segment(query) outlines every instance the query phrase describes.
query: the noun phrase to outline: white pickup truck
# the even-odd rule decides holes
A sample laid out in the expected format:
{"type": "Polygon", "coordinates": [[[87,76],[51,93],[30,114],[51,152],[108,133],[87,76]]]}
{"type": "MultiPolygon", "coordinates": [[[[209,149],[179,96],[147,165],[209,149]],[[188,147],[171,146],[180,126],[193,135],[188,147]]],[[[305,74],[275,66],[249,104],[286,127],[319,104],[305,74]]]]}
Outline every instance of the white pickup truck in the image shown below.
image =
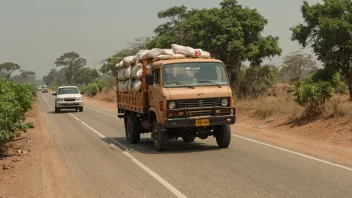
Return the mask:
{"type": "Polygon", "coordinates": [[[81,94],[84,94],[84,92],[80,92],[80,90],[75,86],[60,86],[55,93],[52,93],[53,96],[57,96],[55,98],[55,113],[59,113],[62,109],[74,109],[77,111],[83,112],[83,99],[81,94]]]}

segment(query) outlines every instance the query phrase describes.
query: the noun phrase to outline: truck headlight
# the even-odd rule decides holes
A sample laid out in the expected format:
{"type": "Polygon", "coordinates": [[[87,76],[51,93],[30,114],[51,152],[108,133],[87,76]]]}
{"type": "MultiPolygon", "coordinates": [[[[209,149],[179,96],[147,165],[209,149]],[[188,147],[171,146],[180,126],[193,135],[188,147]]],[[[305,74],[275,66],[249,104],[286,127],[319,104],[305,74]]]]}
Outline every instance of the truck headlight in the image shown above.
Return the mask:
{"type": "Polygon", "coordinates": [[[82,100],[82,97],[79,97],[75,99],[78,101],[82,100]]]}
{"type": "Polygon", "coordinates": [[[221,100],[221,105],[224,107],[228,106],[228,100],[229,99],[225,98],[221,100]]]}
{"type": "Polygon", "coordinates": [[[170,101],[168,105],[169,109],[174,109],[176,107],[176,103],[172,101],[171,102],[170,101]]]}

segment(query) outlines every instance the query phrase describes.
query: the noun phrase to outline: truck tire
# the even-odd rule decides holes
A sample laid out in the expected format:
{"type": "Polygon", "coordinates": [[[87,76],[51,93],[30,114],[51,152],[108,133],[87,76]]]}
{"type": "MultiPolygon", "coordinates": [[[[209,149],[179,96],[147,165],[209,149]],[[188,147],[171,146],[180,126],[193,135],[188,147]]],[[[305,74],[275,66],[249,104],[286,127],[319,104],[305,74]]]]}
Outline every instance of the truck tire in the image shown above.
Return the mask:
{"type": "Polygon", "coordinates": [[[79,107],[79,112],[83,112],[83,107],[79,107]]]}
{"type": "Polygon", "coordinates": [[[168,136],[167,132],[161,132],[160,125],[158,124],[156,118],[153,123],[154,142],[154,146],[157,151],[162,151],[166,150],[166,149],[168,142],[168,136]]]}
{"type": "Polygon", "coordinates": [[[138,118],[136,113],[132,112],[130,112],[127,121],[127,128],[128,138],[130,142],[130,143],[135,144],[139,143],[140,139],[140,133],[142,130],[140,119],[138,118]]]}
{"type": "Polygon", "coordinates": [[[231,131],[230,126],[226,125],[222,125],[224,126],[220,126],[215,129],[216,141],[219,147],[222,148],[228,148],[229,144],[230,146],[231,138],[231,131]]]}
{"type": "Polygon", "coordinates": [[[186,142],[194,142],[195,138],[196,137],[187,136],[182,137],[183,141],[186,142]]]}
{"type": "Polygon", "coordinates": [[[127,111],[124,113],[124,123],[125,133],[127,141],[129,141],[129,139],[127,131],[127,123],[128,117],[129,115],[127,111]]]}

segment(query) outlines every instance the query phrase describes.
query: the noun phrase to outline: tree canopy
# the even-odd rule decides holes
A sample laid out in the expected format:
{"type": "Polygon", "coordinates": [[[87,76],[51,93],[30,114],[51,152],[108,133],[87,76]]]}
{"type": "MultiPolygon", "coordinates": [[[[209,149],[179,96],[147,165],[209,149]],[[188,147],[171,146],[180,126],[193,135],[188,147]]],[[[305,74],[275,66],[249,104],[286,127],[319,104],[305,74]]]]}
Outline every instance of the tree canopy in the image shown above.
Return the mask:
{"type": "Polygon", "coordinates": [[[6,78],[9,79],[10,79],[13,72],[19,70],[21,68],[18,64],[11,62],[6,62],[1,64],[0,65],[0,71],[5,71],[6,73],[6,78]]]}
{"type": "Polygon", "coordinates": [[[70,52],[63,54],[63,55],[56,59],[55,63],[57,67],[63,66],[68,68],[65,76],[68,83],[71,84],[73,83],[74,75],[75,71],[80,68],[81,68],[86,65],[86,59],[82,58],[81,58],[79,54],[75,52],[70,52]]]}
{"type": "Polygon", "coordinates": [[[306,54],[299,52],[293,52],[288,55],[284,57],[284,63],[283,61],[282,71],[283,71],[289,75],[291,81],[295,81],[300,80],[304,72],[309,72],[317,69],[317,64],[315,60],[313,60],[313,58],[312,54],[306,54]]]}
{"type": "Polygon", "coordinates": [[[159,25],[154,31],[156,35],[149,43],[149,48],[157,47],[160,48],[169,48],[172,43],[179,43],[197,48],[201,48],[209,52],[217,58],[222,60],[226,65],[234,65],[239,69],[243,61],[250,61],[252,65],[260,65],[264,58],[280,55],[282,50],[278,45],[278,37],[270,36],[262,36],[261,34],[268,21],[254,9],[242,6],[235,0],[225,0],[220,3],[220,8],[216,8],[197,10],[187,10],[186,6],[172,7],[158,13],[158,17],[167,21],[163,24],[159,25]]]}
{"type": "Polygon", "coordinates": [[[352,99],[352,2],[344,0],[323,0],[323,2],[311,5],[306,1],[304,1],[301,10],[305,23],[299,24],[291,28],[292,34],[292,40],[298,41],[303,47],[310,46],[312,47],[319,60],[324,63],[325,66],[336,71],[340,71],[348,79],[348,83],[350,94],[350,99],[352,99]]]}

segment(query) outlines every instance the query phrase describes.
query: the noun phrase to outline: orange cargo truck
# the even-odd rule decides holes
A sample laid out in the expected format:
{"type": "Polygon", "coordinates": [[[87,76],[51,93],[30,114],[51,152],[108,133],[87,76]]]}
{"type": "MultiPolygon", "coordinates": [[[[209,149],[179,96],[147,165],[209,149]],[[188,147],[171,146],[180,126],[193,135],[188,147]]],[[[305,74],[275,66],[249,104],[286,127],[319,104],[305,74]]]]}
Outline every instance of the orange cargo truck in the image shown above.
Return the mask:
{"type": "MultiPolygon", "coordinates": [[[[118,117],[124,119],[125,130],[127,139],[130,143],[135,144],[139,142],[141,133],[150,133],[154,141],[155,150],[161,151],[166,149],[168,144],[168,140],[181,138],[186,142],[193,142],[196,137],[203,139],[213,136],[216,138],[217,145],[221,148],[227,148],[231,140],[231,133],[230,126],[236,122],[235,108],[233,103],[232,92],[227,74],[224,65],[222,61],[210,58],[201,58],[197,54],[193,57],[168,55],[162,58],[151,60],[137,60],[139,63],[141,74],[139,81],[133,81],[133,78],[127,81],[121,81],[118,74],[116,79],[117,85],[117,103],[118,117]],[[131,86],[140,85],[140,90],[131,91],[131,86]]],[[[134,65],[132,63],[129,70],[133,69],[134,65]]],[[[122,70],[118,69],[117,73],[122,70]]]]}

